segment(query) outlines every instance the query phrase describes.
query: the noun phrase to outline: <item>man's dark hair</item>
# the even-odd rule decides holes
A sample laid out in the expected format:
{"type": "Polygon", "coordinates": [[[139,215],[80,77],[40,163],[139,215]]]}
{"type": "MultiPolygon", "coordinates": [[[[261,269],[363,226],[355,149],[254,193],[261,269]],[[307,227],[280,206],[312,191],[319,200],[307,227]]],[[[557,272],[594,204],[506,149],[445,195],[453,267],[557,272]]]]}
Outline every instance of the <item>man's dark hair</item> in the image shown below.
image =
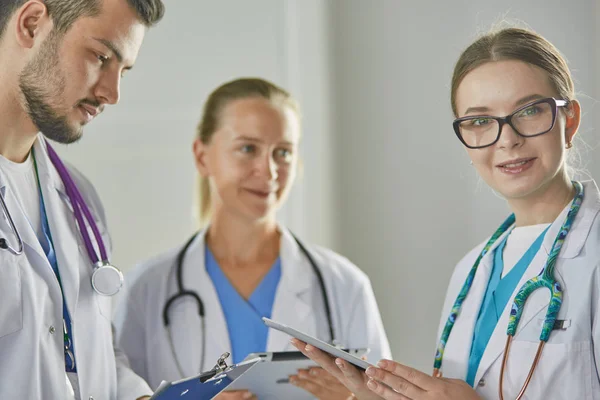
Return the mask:
{"type": "MultiPolygon", "coordinates": [[[[64,34],[78,18],[85,17],[92,17],[98,15],[101,10],[101,0],[45,0],[49,15],[52,19],[54,23],[54,30],[58,33],[64,34]]],[[[161,20],[164,14],[164,6],[161,0],[126,0],[129,5],[137,14],[141,22],[148,27],[153,26],[161,20]]],[[[1,38],[11,17],[18,8],[24,4],[28,0],[0,0],[0,38],[1,38]]]]}

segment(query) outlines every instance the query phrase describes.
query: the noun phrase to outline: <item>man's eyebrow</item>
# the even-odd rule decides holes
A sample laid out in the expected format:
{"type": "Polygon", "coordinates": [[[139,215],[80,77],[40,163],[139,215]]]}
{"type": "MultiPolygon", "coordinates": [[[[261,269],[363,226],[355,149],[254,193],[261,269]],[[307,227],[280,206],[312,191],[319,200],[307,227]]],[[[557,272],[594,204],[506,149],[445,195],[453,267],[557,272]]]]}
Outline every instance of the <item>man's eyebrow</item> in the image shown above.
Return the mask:
{"type": "MultiPolygon", "coordinates": [[[[102,44],[110,50],[115,56],[115,57],[119,63],[123,63],[123,58],[122,54],[114,43],[108,40],[104,39],[97,38],[93,38],[93,39],[102,44]]],[[[125,70],[130,70],[134,67],[131,65],[129,66],[124,67],[125,70]]]]}
{"type": "Polygon", "coordinates": [[[117,48],[111,41],[104,39],[94,38],[94,39],[102,44],[106,47],[112,52],[113,52],[115,56],[119,62],[122,62],[123,58],[121,53],[117,48]]]}

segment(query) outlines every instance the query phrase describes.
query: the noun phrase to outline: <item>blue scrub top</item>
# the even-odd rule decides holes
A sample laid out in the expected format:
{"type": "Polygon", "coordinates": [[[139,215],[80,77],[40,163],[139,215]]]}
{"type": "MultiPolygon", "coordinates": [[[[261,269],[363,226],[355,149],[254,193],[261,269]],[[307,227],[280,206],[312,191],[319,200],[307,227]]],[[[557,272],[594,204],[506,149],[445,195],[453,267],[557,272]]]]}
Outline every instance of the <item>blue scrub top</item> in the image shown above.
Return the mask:
{"type": "Polygon", "coordinates": [[[233,363],[239,363],[250,353],[266,351],[268,335],[268,327],[262,322],[262,317],[271,318],[277,287],[281,277],[281,262],[279,257],[247,301],[235,289],[221,269],[208,246],[205,246],[205,264],[207,272],[214,284],[226,321],[231,343],[233,363]]]}
{"type": "MultiPolygon", "coordinates": [[[[39,187],[40,197],[40,207],[43,237],[39,237],[38,239],[61,287],[61,291],[63,296],[63,316],[64,322],[67,328],[67,334],[70,346],[69,349],[74,357],[75,355],[74,343],[71,334],[72,327],[71,320],[64,297],[64,292],[62,292],[62,285],[59,272],[55,250],[53,246],[52,238],[44,203],[43,197],[41,193],[41,187],[39,187]]],[[[76,367],[68,357],[65,357],[65,367],[67,372],[77,372],[76,367]]]]}
{"type": "Polygon", "coordinates": [[[540,248],[546,233],[549,227],[542,232],[513,268],[505,277],[501,277],[504,266],[503,258],[502,254],[508,237],[508,234],[495,250],[493,255],[494,259],[492,272],[490,278],[475,327],[472,342],[467,374],[466,382],[474,387],[474,381],[480,362],[484,352],[502,313],[522,277],[540,248]]]}

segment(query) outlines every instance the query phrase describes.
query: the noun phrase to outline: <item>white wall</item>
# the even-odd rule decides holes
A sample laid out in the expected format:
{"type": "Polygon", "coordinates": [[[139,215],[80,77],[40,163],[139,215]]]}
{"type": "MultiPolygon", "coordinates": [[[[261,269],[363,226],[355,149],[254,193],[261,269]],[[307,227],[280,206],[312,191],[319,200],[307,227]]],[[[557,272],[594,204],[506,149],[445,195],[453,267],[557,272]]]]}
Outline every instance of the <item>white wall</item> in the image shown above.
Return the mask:
{"type": "MultiPolygon", "coordinates": [[[[453,65],[460,53],[475,37],[478,32],[485,31],[503,15],[524,20],[554,43],[568,58],[580,91],[593,96],[598,94],[596,19],[593,0],[567,2],[559,0],[514,1],[461,1],[335,0],[330,3],[334,52],[334,88],[336,144],[338,163],[336,167],[339,249],[370,274],[392,344],[394,355],[398,360],[431,372],[439,317],[448,279],[455,264],[469,249],[492,233],[508,214],[505,204],[480,183],[451,127],[452,116],[449,101],[449,86],[453,65]]],[[[585,114],[581,132],[589,143],[598,144],[598,134],[593,128],[597,108],[587,96],[581,96],[585,114]]],[[[600,176],[599,163],[588,166],[600,176]]],[[[599,157],[596,151],[586,155],[588,160],[599,157]]]]}
{"type": "MultiPolygon", "coordinates": [[[[569,58],[580,92],[598,98],[600,83],[596,76],[600,65],[598,15],[593,0],[472,1],[328,0],[167,0],[167,15],[160,25],[149,32],[136,66],[123,82],[121,105],[110,108],[87,128],[82,143],[58,150],[92,179],[106,206],[115,249],[113,261],[126,270],[136,262],[180,244],[193,232],[192,205],[195,172],[191,154],[191,143],[204,99],[220,82],[240,76],[260,75],[290,89],[304,109],[304,136],[302,147],[305,171],[280,216],[297,233],[314,242],[335,247],[370,274],[396,358],[429,372],[441,304],[449,275],[456,261],[470,248],[489,234],[505,216],[508,208],[479,182],[452,130],[448,88],[453,64],[461,51],[473,38],[504,14],[524,20],[555,43],[569,58]]],[[[581,132],[591,146],[599,144],[595,101],[581,95],[585,115],[581,132]]],[[[600,177],[600,159],[596,150],[585,154],[591,174],[600,177]]]]}
{"type": "Polygon", "coordinates": [[[304,105],[304,129],[303,156],[305,163],[305,177],[298,182],[280,218],[299,234],[325,244],[332,243],[333,225],[328,219],[333,198],[331,186],[332,162],[325,154],[328,150],[329,95],[327,86],[328,56],[323,41],[326,14],[322,2],[313,0],[306,1],[256,0],[251,2],[232,0],[178,0],[166,2],[167,10],[164,20],[148,33],[134,69],[122,82],[122,97],[119,106],[108,107],[103,115],[87,127],[80,143],[58,150],[92,180],[105,204],[114,244],[114,263],[126,270],[139,261],[183,243],[196,227],[192,214],[192,204],[196,173],[192,157],[191,146],[204,101],[210,92],[224,81],[242,76],[260,76],[290,89],[304,105]],[[304,190],[308,181],[314,190],[304,190]],[[304,216],[309,208],[311,217],[304,216]]]}

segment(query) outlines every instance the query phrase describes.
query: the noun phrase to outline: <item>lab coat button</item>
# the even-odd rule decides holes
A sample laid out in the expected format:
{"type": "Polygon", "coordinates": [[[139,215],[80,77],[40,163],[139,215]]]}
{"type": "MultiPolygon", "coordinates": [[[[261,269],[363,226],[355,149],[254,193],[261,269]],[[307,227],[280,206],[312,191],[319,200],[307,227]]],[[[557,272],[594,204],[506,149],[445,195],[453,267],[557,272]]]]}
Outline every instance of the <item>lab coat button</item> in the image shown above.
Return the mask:
{"type": "Polygon", "coordinates": [[[89,396],[89,400],[94,400],[93,396],[89,396]]]}
{"type": "Polygon", "coordinates": [[[55,328],[54,326],[50,326],[49,329],[49,333],[53,335],[55,332],[55,328]]]}
{"type": "Polygon", "coordinates": [[[478,382],[478,386],[480,387],[484,387],[486,383],[484,379],[482,379],[478,382]]]}

